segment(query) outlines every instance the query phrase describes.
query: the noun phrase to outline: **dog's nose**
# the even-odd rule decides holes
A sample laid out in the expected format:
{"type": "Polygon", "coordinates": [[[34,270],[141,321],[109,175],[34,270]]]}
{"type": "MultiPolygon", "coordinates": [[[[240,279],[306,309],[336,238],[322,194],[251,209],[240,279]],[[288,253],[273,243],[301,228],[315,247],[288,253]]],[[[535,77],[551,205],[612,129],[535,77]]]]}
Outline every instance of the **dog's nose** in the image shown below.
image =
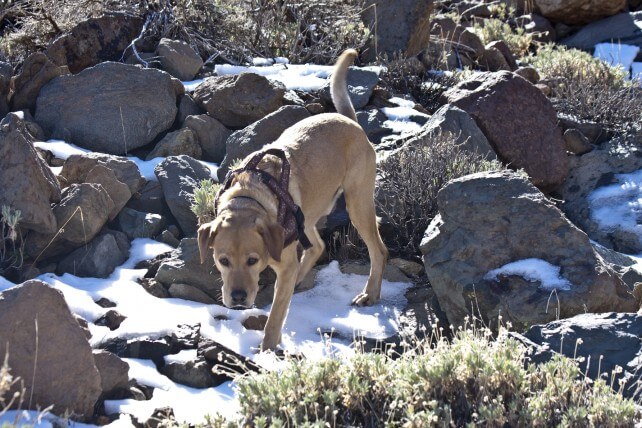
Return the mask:
{"type": "Polygon", "coordinates": [[[246,302],[247,296],[247,292],[243,290],[239,289],[236,289],[231,292],[232,303],[236,306],[240,305],[244,305],[246,302]]]}

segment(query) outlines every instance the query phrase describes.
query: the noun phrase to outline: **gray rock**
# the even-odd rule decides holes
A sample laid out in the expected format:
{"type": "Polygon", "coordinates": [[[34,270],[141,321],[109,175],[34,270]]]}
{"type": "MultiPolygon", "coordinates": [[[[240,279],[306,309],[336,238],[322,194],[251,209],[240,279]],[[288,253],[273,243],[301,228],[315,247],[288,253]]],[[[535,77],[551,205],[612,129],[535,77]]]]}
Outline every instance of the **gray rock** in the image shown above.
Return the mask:
{"type": "Polygon", "coordinates": [[[616,174],[629,173],[642,169],[642,151],[637,144],[626,144],[621,140],[614,140],[609,144],[598,147],[589,153],[570,159],[570,173],[564,184],[557,190],[556,194],[562,201],[560,207],[571,221],[587,233],[589,237],[607,248],[611,248],[623,253],[633,254],[642,252],[642,244],[637,235],[618,227],[605,230],[594,220],[588,198],[591,193],[600,187],[617,183],[616,174]]]}
{"type": "Polygon", "coordinates": [[[159,141],[152,151],[147,155],[146,160],[150,160],[159,157],[186,155],[199,160],[202,156],[202,151],[201,147],[198,143],[194,134],[190,128],[183,128],[182,129],[169,133],[159,141]]]}
{"type": "Polygon", "coordinates": [[[182,127],[185,121],[188,116],[204,114],[204,110],[200,108],[189,94],[184,94],[180,99],[176,121],[176,125],[182,127]]]}
{"type": "Polygon", "coordinates": [[[47,56],[55,63],[60,66],[67,66],[72,73],[76,74],[84,69],[105,61],[119,61],[124,51],[139,34],[143,26],[142,18],[131,14],[123,13],[107,13],[102,16],[85,20],[79,23],[68,33],[56,39],[46,51],[47,56]]]}
{"type": "Polygon", "coordinates": [[[601,377],[609,383],[613,375],[615,389],[619,391],[619,381],[624,382],[622,393],[626,398],[635,398],[642,379],[642,366],[639,359],[642,349],[640,338],[642,334],[642,315],[633,313],[604,313],[600,314],[586,313],[570,318],[531,327],[524,335],[527,339],[538,345],[530,356],[531,360],[536,363],[548,361],[558,352],[578,361],[581,373],[587,373],[588,377],[595,380],[601,377]],[[618,366],[622,368],[621,373],[613,372],[618,366]]]}
{"type": "Polygon", "coordinates": [[[416,55],[429,43],[430,35],[427,31],[433,7],[433,0],[367,0],[363,6],[362,19],[366,26],[372,30],[373,37],[369,40],[365,54],[365,61],[376,61],[382,54],[391,57],[396,53],[403,52],[407,58],[416,55]]]}
{"type": "Polygon", "coordinates": [[[213,366],[203,359],[198,359],[189,361],[171,361],[166,363],[159,371],[175,382],[195,388],[207,388],[217,386],[216,379],[211,372],[213,366]]]}
{"type": "Polygon", "coordinates": [[[412,147],[423,146],[431,143],[431,139],[436,135],[441,134],[448,134],[455,138],[461,148],[471,153],[475,153],[488,160],[496,160],[497,157],[487,138],[477,125],[470,115],[463,110],[450,104],[446,104],[437,110],[423,127],[419,133],[408,141],[405,146],[412,147]]]}
{"type": "Polygon", "coordinates": [[[576,129],[567,129],[563,135],[565,143],[566,149],[569,152],[577,155],[581,155],[589,152],[592,150],[592,146],[586,136],[576,129]]]}
{"type": "Polygon", "coordinates": [[[166,230],[164,230],[156,239],[161,242],[165,243],[173,247],[173,248],[177,248],[180,244],[180,242],[170,231],[166,230]]]}
{"type": "Polygon", "coordinates": [[[222,123],[206,114],[200,114],[198,115],[191,115],[186,118],[184,122],[184,126],[192,130],[204,153],[214,162],[220,164],[224,159],[226,152],[226,141],[231,134],[231,131],[225,127],[222,123]]]}
{"type": "Polygon", "coordinates": [[[208,78],[200,85],[196,89],[193,94],[194,98],[198,105],[205,109],[209,115],[223,123],[226,127],[239,128],[246,126],[277,110],[284,105],[285,88],[281,83],[270,81],[266,77],[251,73],[243,73],[237,76],[229,75],[208,78]]]}
{"type": "Polygon", "coordinates": [[[152,238],[161,233],[164,227],[166,222],[165,218],[158,214],[147,213],[134,210],[130,208],[124,208],[118,216],[118,223],[122,231],[126,234],[129,239],[142,238],[152,238]]]}
{"type": "Polygon", "coordinates": [[[197,240],[194,238],[184,238],[177,249],[173,251],[170,258],[162,262],[155,276],[155,280],[162,284],[168,288],[173,284],[185,284],[194,287],[214,300],[219,296],[222,279],[215,266],[211,254],[205,263],[201,264],[197,240]]]}
{"type": "Polygon", "coordinates": [[[161,68],[176,78],[183,81],[188,81],[193,79],[203,65],[203,61],[198,54],[190,45],[183,41],[162,38],[157,48],[156,53],[160,60],[161,68]]]}
{"type": "Polygon", "coordinates": [[[176,298],[193,301],[205,304],[216,304],[219,302],[214,299],[199,289],[195,287],[190,285],[177,283],[174,283],[169,286],[168,291],[171,297],[176,298]]]}
{"type": "Polygon", "coordinates": [[[113,272],[115,268],[125,262],[128,257],[128,251],[122,252],[112,234],[103,234],[95,238],[88,244],[77,249],[67,256],[58,264],[57,271],[58,274],[69,273],[81,277],[91,277],[106,278],[113,272]]]}
{"type": "Polygon", "coordinates": [[[164,199],[164,195],[160,183],[156,181],[149,181],[136,193],[132,197],[129,201],[126,206],[139,211],[165,215],[170,213],[169,209],[164,199]]]}
{"type": "Polygon", "coordinates": [[[15,111],[26,109],[33,112],[36,106],[36,101],[42,88],[53,79],[66,73],[63,67],[60,67],[52,62],[44,53],[37,52],[30,55],[24,62],[20,73],[13,77],[11,82],[13,89],[10,101],[10,110],[15,111]]]}
{"type": "Polygon", "coordinates": [[[36,120],[51,138],[59,138],[84,148],[105,153],[120,155],[152,142],[157,136],[171,127],[176,117],[178,97],[184,93],[183,84],[162,71],[112,62],[104,62],[76,74],[58,77],[41,89],[36,105],[36,120]]]}
{"type": "Polygon", "coordinates": [[[106,223],[115,205],[105,190],[98,184],[82,183],[84,184],[73,184],[63,190],[61,202],[53,207],[53,213],[62,232],[49,234],[31,233],[28,237],[25,248],[28,254],[33,257],[40,256],[46,258],[81,246],[91,241],[106,223]]]}
{"type": "Polygon", "coordinates": [[[94,415],[94,408],[101,394],[101,378],[94,361],[91,348],[82,329],[71,313],[61,292],[41,281],[31,280],[0,293],[0,355],[7,356],[12,375],[21,379],[10,391],[9,396],[24,383],[26,401],[18,400],[15,405],[21,404],[21,409],[41,410],[53,404],[52,412],[63,417],[71,413],[79,420],[87,421],[94,415]]]}
{"type": "Polygon", "coordinates": [[[74,183],[80,184],[86,182],[88,174],[98,165],[103,166],[111,170],[119,181],[127,185],[132,195],[134,195],[145,185],[146,181],[141,175],[137,165],[132,161],[124,157],[110,155],[99,153],[92,153],[81,155],[72,155],[65,160],[60,176],[64,177],[67,183],[71,184],[74,183]]]}
{"type": "MultiPolygon", "coordinates": [[[[348,92],[355,111],[361,109],[367,105],[379,80],[378,74],[372,71],[351,67],[348,72],[347,79],[348,92]]],[[[320,89],[319,95],[324,102],[328,105],[332,105],[332,101],[330,93],[330,84],[329,82],[320,89]]]]}
{"type": "Polygon", "coordinates": [[[532,325],[586,312],[637,311],[635,299],[620,278],[595,253],[586,234],[578,229],[540,192],[523,177],[505,171],[474,174],[451,181],[438,194],[439,215],[432,222],[426,231],[421,247],[427,276],[444,311],[452,324],[461,325],[466,315],[480,315],[491,325],[496,326],[499,313],[519,330],[532,325]],[[500,276],[497,281],[486,277],[487,273],[511,262],[531,258],[541,259],[561,269],[560,273],[570,284],[570,290],[557,290],[551,298],[551,290],[541,289],[538,285],[515,275],[500,276]]]}
{"type": "Polygon", "coordinates": [[[523,67],[519,67],[514,73],[527,80],[533,84],[537,84],[540,79],[540,75],[534,67],[528,66],[523,67]]]}
{"type": "Polygon", "coordinates": [[[624,44],[642,45],[642,31],[640,27],[642,24],[642,11],[636,12],[622,13],[591,23],[583,27],[574,34],[561,40],[560,43],[570,47],[590,51],[594,49],[595,45],[601,42],[606,42],[615,41],[624,44]]]}
{"type": "Polygon", "coordinates": [[[383,124],[388,118],[380,109],[372,109],[370,110],[360,111],[356,113],[357,117],[357,120],[368,136],[369,140],[375,145],[380,143],[383,138],[392,134],[392,130],[383,126],[383,124]]]}
{"type": "Polygon", "coordinates": [[[103,393],[103,398],[116,398],[119,394],[128,389],[129,379],[129,364],[110,352],[102,350],[95,350],[93,353],[95,363],[101,378],[101,386],[103,393]]]}
{"type": "Polygon", "coordinates": [[[128,186],[124,183],[117,179],[115,174],[109,167],[98,164],[88,172],[85,178],[85,182],[88,183],[100,184],[110,197],[114,203],[114,207],[109,214],[109,219],[113,220],[130,199],[132,194],[128,186]]]}
{"type": "Polygon", "coordinates": [[[235,132],[226,140],[226,155],[217,172],[218,178],[221,183],[231,166],[236,160],[245,158],[249,154],[261,149],[266,145],[275,141],[282,133],[286,129],[298,122],[310,116],[309,112],[304,107],[296,106],[284,106],[275,112],[270,114],[258,121],[241,130],[235,132]]]}
{"type": "Polygon", "coordinates": [[[20,210],[21,214],[20,227],[43,233],[56,233],[58,226],[57,221],[50,204],[61,200],[61,191],[57,179],[33,146],[33,139],[27,130],[24,122],[15,114],[9,114],[0,123],[0,190],[0,206],[6,205],[15,210],[20,210]]]}
{"type": "Polygon", "coordinates": [[[194,191],[200,181],[211,177],[211,173],[209,169],[194,159],[188,156],[182,155],[180,156],[171,156],[167,158],[155,167],[155,172],[164,194],[166,203],[179,224],[181,229],[185,235],[192,235],[196,233],[197,229],[197,220],[195,215],[190,208],[194,191]]]}

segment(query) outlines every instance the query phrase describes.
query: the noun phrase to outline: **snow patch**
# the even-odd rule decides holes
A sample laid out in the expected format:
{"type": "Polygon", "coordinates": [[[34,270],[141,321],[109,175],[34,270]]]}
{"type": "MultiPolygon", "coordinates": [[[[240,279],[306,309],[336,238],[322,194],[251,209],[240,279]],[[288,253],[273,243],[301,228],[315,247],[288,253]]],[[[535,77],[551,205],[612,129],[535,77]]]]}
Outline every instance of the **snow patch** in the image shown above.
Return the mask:
{"type": "Polygon", "coordinates": [[[571,289],[571,283],[560,275],[561,268],[551,264],[541,259],[529,258],[509,263],[497,269],[489,271],[483,278],[487,280],[497,280],[499,275],[513,275],[520,276],[528,281],[541,283],[540,288],[548,291],[555,290],[560,290],[567,291],[571,289]]]}
{"type": "Polygon", "coordinates": [[[380,110],[389,118],[383,124],[383,126],[392,130],[392,132],[403,135],[416,133],[421,129],[422,125],[413,121],[411,117],[425,117],[427,120],[430,116],[420,112],[414,109],[415,103],[412,101],[397,97],[393,97],[389,101],[398,105],[398,107],[385,107],[380,110]]]}
{"type": "Polygon", "coordinates": [[[635,234],[642,240],[642,169],[628,174],[616,174],[617,184],[600,187],[589,194],[588,199],[592,219],[598,224],[599,228],[607,232],[611,232],[618,229],[635,234]]]}

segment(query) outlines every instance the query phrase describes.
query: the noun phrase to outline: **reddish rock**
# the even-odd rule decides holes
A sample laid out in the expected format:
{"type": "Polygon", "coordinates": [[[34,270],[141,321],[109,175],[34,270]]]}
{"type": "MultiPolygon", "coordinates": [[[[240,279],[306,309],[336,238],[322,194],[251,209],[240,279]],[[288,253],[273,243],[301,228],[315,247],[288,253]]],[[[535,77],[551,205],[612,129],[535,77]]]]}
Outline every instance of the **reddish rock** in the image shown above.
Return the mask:
{"type": "Polygon", "coordinates": [[[493,147],[499,158],[512,168],[525,170],[533,183],[544,192],[550,192],[562,184],[568,172],[568,162],[565,151],[565,145],[561,131],[557,126],[556,113],[550,101],[535,87],[524,79],[510,72],[503,71],[494,73],[484,73],[474,76],[469,80],[462,82],[444,93],[444,101],[465,110],[473,117],[493,147]]]}

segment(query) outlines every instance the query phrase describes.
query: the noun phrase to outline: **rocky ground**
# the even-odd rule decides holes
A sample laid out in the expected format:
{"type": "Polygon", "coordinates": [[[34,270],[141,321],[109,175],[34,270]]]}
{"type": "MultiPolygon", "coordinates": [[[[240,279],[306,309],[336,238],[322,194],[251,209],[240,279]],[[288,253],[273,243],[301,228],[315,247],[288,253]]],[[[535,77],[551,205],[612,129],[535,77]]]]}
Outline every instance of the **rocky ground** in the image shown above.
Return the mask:
{"type": "MultiPolygon", "coordinates": [[[[330,67],[285,65],[281,59],[252,67],[211,63],[185,41],[165,37],[132,51],[130,43],[144,30],[144,16],[112,13],[83,21],[19,63],[0,62],[0,202],[3,206],[0,257],[0,355],[6,355],[13,374],[23,379],[26,393],[20,408],[41,409],[51,405],[51,413],[99,425],[111,423],[144,424],[152,417],[171,412],[178,420],[196,424],[206,413],[234,413],[233,388],[229,382],[236,373],[278,367],[278,358],[255,353],[272,296],[274,276],[268,269],[262,276],[256,310],[231,311],[219,306],[221,279],[215,267],[200,263],[195,235],[199,223],[192,209],[194,191],[203,179],[221,180],[234,162],[277,138],[282,131],[305,117],[333,110],[327,84],[330,67]]],[[[642,276],[642,231],[639,202],[642,185],[641,122],[625,133],[604,123],[564,115],[553,101],[554,82],[547,81],[502,39],[484,44],[473,25],[496,17],[492,3],[480,1],[381,1],[375,16],[363,15],[366,24],[378,21],[378,57],[400,51],[417,64],[441,66],[440,76],[465,67],[475,70],[441,91],[431,102],[392,90],[381,67],[354,67],[349,74],[349,89],[360,122],[384,163],[430,146],[438,135],[451,135],[461,151],[492,161],[501,168],[450,179],[436,197],[437,212],[418,213],[429,225],[416,240],[422,254],[396,253],[387,266],[382,303],[370,309],[351,309],[348,304],[368,272],[362,259],[329,263],[346,246],[347,215],[340,205],[321,227],[332,250],[297,291],[284,336],[284,350],[310,358],[350,352],[354,328],[366,337],[369,349],[441,326],[460,326],[472,315],[491,326],[510,322],[515,337],[533,349],[533,361],[546,361],[556,353],[584,357],[583,368],[592,378],[614,370],[626,396],[639,398],[640,308],[642,276]]],[[[551,42],[592,52],[597,44],[615,39],[635,54],[611,59],[635,73],[640,60],[642,10],[639,0],[562,1],[510,2],[516,12],[505,20],[536,42],[551,42]]],[[[382,227],[385,242],[394,242],[396,231],[384,217],[382,227]]],[[[363,64],[376,59],[371,45],[363,47],[363,64]]],[[[379,191],[379,205],[388,208],[389,196],[379,191]]]]}

